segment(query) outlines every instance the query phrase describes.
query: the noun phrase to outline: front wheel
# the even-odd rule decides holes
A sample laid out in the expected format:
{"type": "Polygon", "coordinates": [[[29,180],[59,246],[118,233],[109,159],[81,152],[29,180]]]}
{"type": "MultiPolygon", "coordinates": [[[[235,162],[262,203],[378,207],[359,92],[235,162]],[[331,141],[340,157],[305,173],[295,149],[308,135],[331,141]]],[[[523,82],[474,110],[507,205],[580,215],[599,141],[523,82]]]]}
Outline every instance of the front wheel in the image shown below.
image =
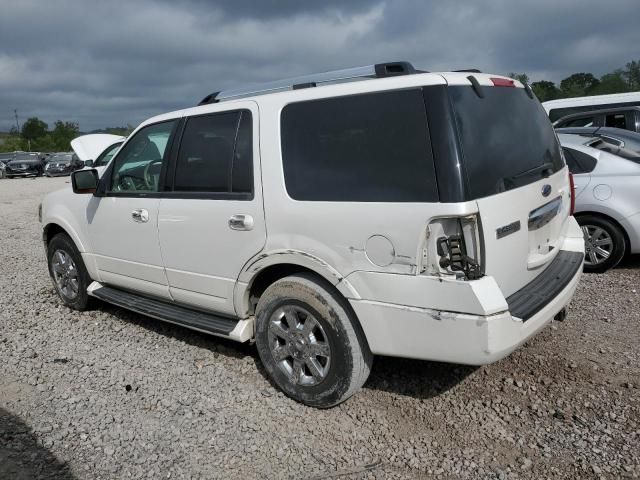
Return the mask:
{"type": "Polygon", "coordinates": [[[624,234],[618,226],[609,220],[605,218],[592,215],[586,215],[576,218],[582,230],[585,241],[585,256],[584,271],[590,273],[602,273],[616,266],[621,260],[625,254],[626,244],[624,234]]]}
{"type": "Polygon", "coordinates": [[[57,292],[64,304],[73,309],[81,311],[86,310],[89,303],[89,297],[87,292],[87,288],[91,281],[80,254],[75,245],[69,236],[63,233],[59,233],[52,238],[48,245],[47,251],[48,265],[49,272],[55,288],[57,292]]]}
{"type": "Polygon", "coordinates": [[[297,401],[313,407],[326,408],[337,405],[352,396],[365,382],[370,372],[372,355],[347,302],[329,284],[308,274],[296,274],[276,281],[261,296],[256,309],[256,344],[262,362],[268,374],[285,394],[297,401]]]}

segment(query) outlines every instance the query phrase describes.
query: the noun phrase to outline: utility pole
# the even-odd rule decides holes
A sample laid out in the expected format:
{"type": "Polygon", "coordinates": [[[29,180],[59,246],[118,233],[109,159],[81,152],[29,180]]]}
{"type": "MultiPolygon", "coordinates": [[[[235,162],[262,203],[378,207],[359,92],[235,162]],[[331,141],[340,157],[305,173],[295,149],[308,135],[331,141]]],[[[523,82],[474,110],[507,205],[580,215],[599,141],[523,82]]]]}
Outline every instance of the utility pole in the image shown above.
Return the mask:
{"type": "Polygon", "coordinates": [[[14,109],[15,119],[16,121],[17,133],[20,134],[20,126],[18,120],[18,118],[17,109],[14,109]]]}

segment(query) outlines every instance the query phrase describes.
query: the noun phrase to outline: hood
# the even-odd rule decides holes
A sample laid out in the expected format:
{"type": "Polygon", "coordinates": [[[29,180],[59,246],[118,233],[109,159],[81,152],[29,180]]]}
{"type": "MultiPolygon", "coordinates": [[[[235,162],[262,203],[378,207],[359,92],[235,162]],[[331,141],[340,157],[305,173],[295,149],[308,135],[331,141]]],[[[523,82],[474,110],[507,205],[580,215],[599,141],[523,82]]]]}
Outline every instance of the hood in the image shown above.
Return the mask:
{"type": "Polygon", "coordinates": [[[108,147],[116,142],[123,141],[125,137],[116,135],[106,134],[90,134],[88,135],[80,136],[71,141],[71,146],[79,159],[83,161],[94,160],[108,147]]]}

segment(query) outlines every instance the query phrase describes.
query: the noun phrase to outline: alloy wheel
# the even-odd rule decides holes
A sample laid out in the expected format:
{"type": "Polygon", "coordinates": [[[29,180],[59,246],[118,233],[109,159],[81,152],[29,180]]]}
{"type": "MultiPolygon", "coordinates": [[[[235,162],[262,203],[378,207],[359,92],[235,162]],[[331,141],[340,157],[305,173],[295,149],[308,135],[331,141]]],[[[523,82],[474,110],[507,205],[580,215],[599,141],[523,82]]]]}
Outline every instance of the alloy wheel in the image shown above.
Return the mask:
{"type": "Polygon", "coordinates": [[[297,305],[285,305],[275,310],[269,319],[268,333],[269,348],[272,356],[277,365],[293,384],[307,386],[317,385],[325,379],[329,371],[331,359],[331,351],[327,335],[319,321],[306,309],[297,305]]]}
{"type": "Polygon", "coordinates": [[[593,266],[600,264],[607,260],[610,256],[614,247],[614,243],[610,233],[601,227],[599,226],[586,224],[581,226],[585,241],[585,264],[593,266]]]}
{"type": "Polygon", "coordinates": [[[51,263],[54,280],[59,291],[67,298],[71,300],[75,299],[79,292],[79,280],[77,267],[69,254],[63,250],[56,250],[53,254],[51,263]]]}

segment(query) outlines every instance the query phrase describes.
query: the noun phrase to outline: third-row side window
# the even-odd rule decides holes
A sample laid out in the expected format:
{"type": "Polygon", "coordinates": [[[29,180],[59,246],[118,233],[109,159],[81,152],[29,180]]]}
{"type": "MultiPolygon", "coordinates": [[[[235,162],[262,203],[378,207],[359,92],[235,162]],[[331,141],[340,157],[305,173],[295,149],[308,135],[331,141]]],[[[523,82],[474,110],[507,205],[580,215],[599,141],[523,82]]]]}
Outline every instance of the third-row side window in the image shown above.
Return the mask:
{"type": "Polygon", "coordinates": [[[424,100],[420,89],[373,93],[293,103],[283,109],[281,120],[282,159],[287,192],[295,200],[359,202],[427,202],[438,201],[436,182],[424,100]]]}
{"type": "Polygon", "coordinates": [[[232,193],[253,193],[252,138],[252,117],[248,110],[219,113],[188,118],[179,148],[173,190],[187,192],[232,193]]]}

